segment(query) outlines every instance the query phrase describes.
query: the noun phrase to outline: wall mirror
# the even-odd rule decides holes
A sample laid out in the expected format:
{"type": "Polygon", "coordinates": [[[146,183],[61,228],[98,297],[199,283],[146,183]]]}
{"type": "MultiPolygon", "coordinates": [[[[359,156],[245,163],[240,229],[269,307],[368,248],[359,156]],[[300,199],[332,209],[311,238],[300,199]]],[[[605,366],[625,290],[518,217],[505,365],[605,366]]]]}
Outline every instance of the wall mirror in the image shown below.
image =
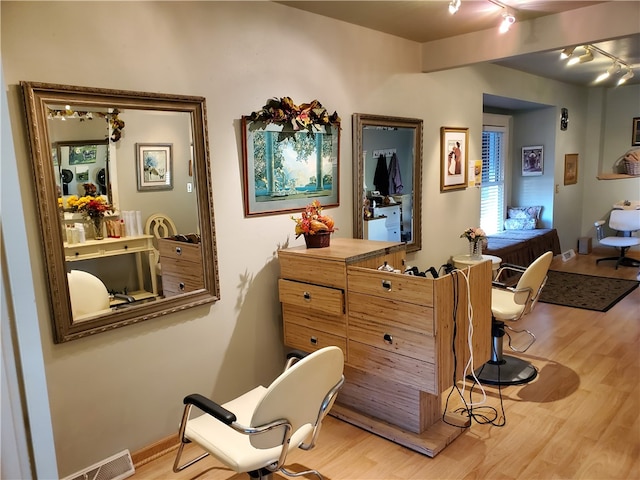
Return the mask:
{"type": "Polygon", "coordinates": [[[33,176],[53,323],[56,344],[219,300],[219,291],[212,191],[211,187],[205,100],[201,97],[113,90],[21,81],[26,111],[33,176]],[[171,189],[138,189],[138,175],[152,184],[158,178],[166,184],[164,168],[171,161],[171,189]],[[150,148],[147,156],[141,160],[137,149],[140,144],[161,146],[157,152],[150,148]]]}
{"type": "Polygon", "coordinates": [[[353,147],[354,237],[373,240],[394,241],[404,241],[408,252],[421,250],[421,184],[422,150],[423,135],[422,130],[423,120],[417,119],[355,113],[353,117],[353,147]]]}

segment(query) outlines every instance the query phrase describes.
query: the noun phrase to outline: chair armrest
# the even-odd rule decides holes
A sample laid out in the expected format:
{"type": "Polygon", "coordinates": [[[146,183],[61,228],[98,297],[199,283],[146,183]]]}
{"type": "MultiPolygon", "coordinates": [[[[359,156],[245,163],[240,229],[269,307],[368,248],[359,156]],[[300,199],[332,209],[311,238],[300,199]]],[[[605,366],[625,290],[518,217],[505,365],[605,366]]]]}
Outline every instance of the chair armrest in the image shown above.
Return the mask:
{"type": "Polygon", "coordinates": [[[295,358],[298,360],[300,360],[304,358],[310,354],[301,350],[293,350],[287,354],[287,360],[292,359],[290,358],[295,358]]]}
{"type": "Polygon", "coordinates": [[[309,355],[309,353],[301,350],[293,350],[287,354],[287,361],[285,365],[284,371],[288,370],[288,369],[300,360],[304,358],[309,355]]]}
{"type": "Polygon", "coordinates": [[[214,417],[229,426],[237,420],[235,415],[218,404],[200,394],[191,394],[184,398],[184,405],[190,404],[195,406],[204,412],[214,417]]]}

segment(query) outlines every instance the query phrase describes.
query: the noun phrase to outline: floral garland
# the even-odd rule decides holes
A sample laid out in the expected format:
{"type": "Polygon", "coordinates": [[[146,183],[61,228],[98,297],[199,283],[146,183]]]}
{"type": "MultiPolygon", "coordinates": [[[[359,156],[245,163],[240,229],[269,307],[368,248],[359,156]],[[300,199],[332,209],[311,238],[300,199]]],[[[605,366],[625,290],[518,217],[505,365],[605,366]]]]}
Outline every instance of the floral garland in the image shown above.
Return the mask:
{"type": "Polygon", "coordinates": [[[83,111],[72,110],[70,107],[63,110],[48,109],[48,118],[53,120],[53,118],[66,120],[68,118],[76,118],[81,121],[92,120],[95,115],[101,118],[106,118],[110,125],[112,133],[110,138],[114,142],[120,141],[125,124],[125,122],[118,117],[119,113],[119,110],[115,109],[110,113],[83,111]]]}
{"type": "Polygon", "coordinates": [[[340,118],[336,112],[330,115],[318,100],[314,100],[309,103],[304,103],[300,105],[295,105],[290,97],[271,98],[261,110],[251,113],[249,119],[254,123],[250,126],[250,130],[264,129],[269,124],[282,125],[285,129],[282,133],[287,137],[295,138],[295,132],[307,130],[308,135],[312,135],[317,132],[321,131],[321,127],[324,127],[326,132],[330,133],[331,127],[335,126],[340,129],[340,118]]]}

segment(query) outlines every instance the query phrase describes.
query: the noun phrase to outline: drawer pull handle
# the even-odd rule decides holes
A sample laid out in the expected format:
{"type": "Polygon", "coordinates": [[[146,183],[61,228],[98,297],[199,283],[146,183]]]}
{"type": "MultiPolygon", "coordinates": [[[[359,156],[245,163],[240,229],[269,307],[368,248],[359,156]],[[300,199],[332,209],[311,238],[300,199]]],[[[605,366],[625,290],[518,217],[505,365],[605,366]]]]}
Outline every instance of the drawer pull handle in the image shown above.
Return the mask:
{"type": "Polygon", "coordinates": [[[305,291],[303,294],[303,296],[304,300],[309,301],[311,300],[311,294],[309,292],[305,291]]]}
{"type": "Polygon", "coordinates": [[[310,343],[313,345],[317,345],[318,343],[318,339],[314,336],[313,335],[310,339],[310,343]]]}
{"type": "Polygon", "coordinates": [[[392,288],[391,281],[387,280],[382,280],[382,286],[385,290],[390,291],[391,291],[392,288]]]}
{"type": "Polygon", "coordinates": [[[179,287],[182,292],[185,288],[185,283],[181,282],[180,281],[179,286],[179,287]]]}
{"type": "Polygon", "coordinates": [[[391,334],[385,333],[383,336],[384,342],[390,345],[394,344],[393,343],[393,337],[391,334]]]}
{"type": "Polygon", "coordinates": [[[182,251],[181,247],[176,247],[175,250],[177,255],[181,255],[182,251]]]}

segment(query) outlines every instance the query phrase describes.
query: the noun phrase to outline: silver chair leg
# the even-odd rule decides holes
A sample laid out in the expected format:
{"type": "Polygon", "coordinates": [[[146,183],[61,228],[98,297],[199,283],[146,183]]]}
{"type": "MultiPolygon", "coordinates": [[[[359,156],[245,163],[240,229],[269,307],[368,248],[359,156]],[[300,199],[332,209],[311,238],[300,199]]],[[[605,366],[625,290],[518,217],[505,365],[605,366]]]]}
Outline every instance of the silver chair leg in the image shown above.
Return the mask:
{"type": "Polygon", "coordinates": [[[519,349],[513,346],[511,342],[511,336],[506,332],[508,339],[508,343],[511,350],[516,352],[523,353],[525,352],[532,346],[536,339],[535,335],[530,331],[526,329],[517,330],[507,325],[505,325],[506,328],[515,333],[527,333],[531,338],[531,340],[528,344],[524,349],[519,349]]]}
{"type": "Polygon", "coordinates": [[[302,476],[308,474],[315,474],[320,480],[324,480],[322,476],[318,471],[314,470],[308,470],[300,472],[291,472],[281,467],[280,471],[286,475],[290,477],[297,477],[302,476]]]}

